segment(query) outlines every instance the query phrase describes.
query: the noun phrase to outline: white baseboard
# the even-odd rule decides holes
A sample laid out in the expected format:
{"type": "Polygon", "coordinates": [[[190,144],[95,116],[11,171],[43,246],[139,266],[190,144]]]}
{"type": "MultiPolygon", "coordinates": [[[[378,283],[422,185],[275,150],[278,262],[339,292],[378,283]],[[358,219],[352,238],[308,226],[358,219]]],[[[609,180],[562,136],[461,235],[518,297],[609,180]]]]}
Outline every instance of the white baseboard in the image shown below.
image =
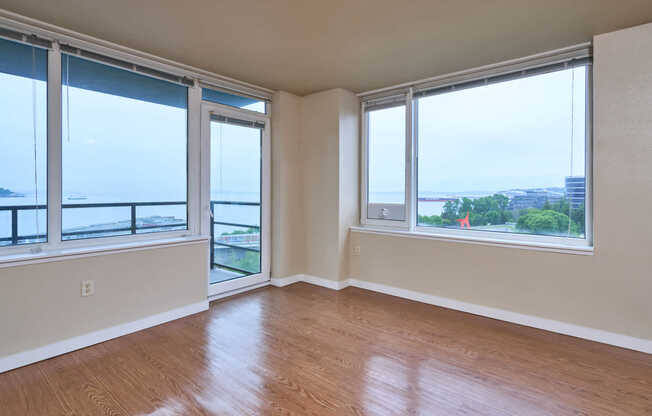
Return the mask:
{"type": "Polygon", "coordinates": [[[0,373],[83,348],[102,342],[161,324],[203,311],[209,309],[208,300],[192,304],[130,322],[103,329],[53,343],[45,346],[30,350],[13,354],[5,357],[0,357],[0,373]]]}
{"type": "Polygon", "coordinates": [[[270,283],[274,286],[278,287],[282,287],[299,282],[304,282],[335,290],[343,289],[349,285],[348,280],[338,281],[305,274],[299,274],[281,278],[272,278],[270,283]]]}
{"type": "Polygon", "coordinates": [[[416,301],[509,322],[611,345],[642,352],[652,354],[652,340],[638,338],[625,335],[563,322],[470,303],[376,283],[351,278],[343,281],[337,281],[306,275],[295,275],[290,277],[272,279],[271,284],[280,287],[301,281],[336,290],[351,286],[386,294],[416,301]]]}
{"type": "Polygon", "coordinates": [[[302,281],[312,284],[335,290],[339,290],[349,286],[349,280],[338,281],[322,278],[316,276],[308,275],[303,275],[302,281]]]}
{"type": "Polygon", "coordinates": [[[276,287],[282,287],[295,283],[302,281],[303,281],[303,275],[299,274],[298,275],[294,275],[285,277],[272,277],[270,280],[270,284],[276,287]]]}
{"type": "Polygon", "coordinates": [[[576,337],[611,345],[642,352],[652,354],[652,340],[637,338],[625,335],[558,321],[470,303],[423,293],[355,279],[349,279],[348,284],[352,286],[412,300],[500,320],[576,337]]]}
{"type": "Polygon", "coordinates": [[[269,281],[264,281],[264,282],[229,291],[213,295],[208,296],[208,302],[210,302],[235,295],[253,290],[258,288],[267,286],[272,283],[269,281]]]}

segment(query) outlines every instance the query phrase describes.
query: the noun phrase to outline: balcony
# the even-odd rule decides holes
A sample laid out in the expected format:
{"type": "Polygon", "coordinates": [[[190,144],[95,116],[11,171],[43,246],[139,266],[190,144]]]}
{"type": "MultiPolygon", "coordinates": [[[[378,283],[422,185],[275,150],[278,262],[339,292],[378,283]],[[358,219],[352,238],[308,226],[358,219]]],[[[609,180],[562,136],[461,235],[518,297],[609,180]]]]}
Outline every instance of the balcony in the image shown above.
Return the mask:
{"type": "Polygon", "coordinates": [[[256,217],[260,218],[260,203],[256,202],[230,201],[211,201],[210,206],[212,216],[211,237],[212,248],[210,261],[212,266],[211,283],[216,283],[253,274],[260,273],[260,224],[245,223],[239,219],[256,217]]]}
{"type": "MultiPolygon", "coordinates": [[[[212,217],[211,238],[211,284],[253,274],[260,273],[260,224],[248,224],[237,219],[259,217],[261,203],[255,202],[231,201],[211,201],[210,205],[212,217]]],[[[64,228],[62,232],[62,240],[74,240],[187,229],[187,221],[174,216],[146,215],[147,207],[165,207],[186,206],[186,202],[180,201],[162,202],[81,203],[62,204],[63,216],[73,214],[75,210],[95,210],[110,209],[116,219],[111,221],[64,228]]],[[[32,224],[34,211],[38,211],[43,220],[40,228],[45,231],[47,227],[45,216],[46,205],[0,205],[0,225],[8,220],[11,227],[0,227],[0,246],[8,246],[47,242],[46,233],[21,232],[21,224],[32,224]],[[23,218],[27,214],[32,214],[30,219],[23,218]]]]}
{"type": "MultiPolygon", "coordinates": [[[[69,210],[111,209],[120,208],[125,211],[123,215],[115,214],[118,218],[116,221],[65,228],[62,231],[62,240],[70,240],[144,233],[187,229],[187,222],[183,219],[178,219],[173,216],[163,217],[155,215],[137,217],[138,208],[186,205],[186,202],[176,202],[133,202],[111,203],[86,203],[62,204],[63,215],[69,210]]],[[[0,206],[0,214],[8,212],[10,216],[11,231],[9,235],[0,235],[0,246],[45,242],[47,236],[43,233],[36,234],[32,232],[24,234],[20,232],[21,227],[20,214],[32,211],[45,211],[47,205],[16,205],[14,206],[0,206]]],[[[43,220],[42,230],[47,229],[46,222],[43,220]]]]}

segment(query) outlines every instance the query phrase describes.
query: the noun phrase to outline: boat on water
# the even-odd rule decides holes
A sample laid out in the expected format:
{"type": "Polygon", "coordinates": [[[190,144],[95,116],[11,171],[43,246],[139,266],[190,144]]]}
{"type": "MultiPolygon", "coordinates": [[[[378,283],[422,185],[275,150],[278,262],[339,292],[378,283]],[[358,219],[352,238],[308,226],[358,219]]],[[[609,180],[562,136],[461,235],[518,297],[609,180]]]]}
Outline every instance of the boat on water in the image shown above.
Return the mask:
{"type": "Polygon", "coordinates": [[[86,200],[88,199],[87,196],[80,194],[72,194],[66,197],[67,200],[72,201],[86,200]]]}

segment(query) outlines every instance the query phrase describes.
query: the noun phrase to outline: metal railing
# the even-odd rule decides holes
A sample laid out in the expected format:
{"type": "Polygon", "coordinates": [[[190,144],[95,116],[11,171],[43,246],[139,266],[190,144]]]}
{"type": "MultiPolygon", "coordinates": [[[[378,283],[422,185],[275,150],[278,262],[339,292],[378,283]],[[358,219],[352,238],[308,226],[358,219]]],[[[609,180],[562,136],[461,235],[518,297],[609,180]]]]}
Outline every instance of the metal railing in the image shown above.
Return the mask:
{"type": "MultiPolygon", "coordinates": [[[[136,234],[140,231],[151,229],[161,229],[181,227],[187,227],[187,222],[167,223],[148,225],[138,225],[137,208],[152,206],[170,206],[187,205],[182,201],[167,201],[165,202],[132,202],[110,203],[82,203],[62,204],[62,209],[114,208],[125,207],[130,208],[130,221],[128,227],[121,227],[66,231],[62,232],[62,239],[89,238],[84,236],[89,236],[101,234],[109,234],[113,235],[117,233],[136,234]]],[[[229,238],[216,239],[214,226],[218,225],[258,230],[260,234],[260,225],[247,224],[215,220],[215,205],[222,205],[249,206],[260,207],[260,202],[223,201],[210,201],[210,208],[212,216],[210,261],[212,265],[217,266],[247,274],[252,274],[250,270],[245,270],[232,265],[222,264],[215,261],[215,248],[219,246],[260,253],[260,247],[255,247],[240,245],[227,240],[233,240],[237,238],[229,238]]],[[[19,235],[19,212],[44,210],[48,207],[44,204],[31,205],[0,206],[0,212],[7,211],[11,212],[11,235],[7,237],[0,237],[0,243],[9,241],[11,245],[15,245],[22,241],[29,240],[46,239],[46,233],[39,234],[19,235]]]]}
{"type": "MultiPolygon", "coordinates": [[[[169,206],[186,205],[186,202],[180,201],[174,201],[170,202],[135,202],[113,203],[92,203],[84,204],[80,203],[68,204],[62,204],[62,209],[104,208],[126,207],[130,208],[130,227],[108,228],[62,232],[62,238],[71,237],[78,237],[86,235],[123,233],[128,234],[136,234],[142,230],[165,228],[187,227],[187,222],[177,223],[167,223],[142,226],[138,226],[137,221],[137,207],[158,206],[169,206]]],[[[22,240],[45,239],[47,234],[19,235],[18,228],[18,213],[21,211],[33,211],[46,209],[46,205],[28,205],[0,206],[0,212],[5,211],[11,211],[11,237],[0,237],[0,243],[10,241],[13,246],[22,240]]]]}
{"type": "Polygon", "coordinates": [[[260,232],[260,226],[256,225],[219,221],[215,220],[215,205],[224,205],[229,206],[233,205],[240,206],[253,206],[260,207],[261,204],[256,202],[228,201],[210,201],[211,221],[211,227],[210,231],[211,235],[211,244],[210,257],[211,265],[221,267],[249,275],[251,271],[242,269],[231,265],[222,264],[215,261],[215,250],[216,246],[220,246],[227,247],[260,253],[260,248],[242,246],[235,244],[230,244],[223,241],[216,240],[215,235],[215,225],[219,225],[255,229],[260,232]]]}

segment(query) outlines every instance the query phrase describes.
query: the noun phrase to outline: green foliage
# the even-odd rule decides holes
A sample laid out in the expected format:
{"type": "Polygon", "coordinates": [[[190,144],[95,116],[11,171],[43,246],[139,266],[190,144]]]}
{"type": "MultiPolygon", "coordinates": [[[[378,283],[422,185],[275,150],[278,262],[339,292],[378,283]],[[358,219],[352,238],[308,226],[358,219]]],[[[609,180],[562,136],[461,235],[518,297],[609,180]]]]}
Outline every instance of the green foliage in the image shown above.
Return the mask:
{"type": "Polygon", "coordinates": [[[260,231],[256,228],[249,228],[245,230],[235,230],[231,232],[224,232],[220,234],[223,236],[233,235],[252,234],[256,234],[260,231]]]}
{"type": "MultiPolygon", "coordinates": [[[[567,234],[569,230],[569,217],[565,214],[552,210],[542,210],[531,208],[525,214],[520,216],[516,225],[517,229],[532,232],[538,234],[567,234]]],[[[579,231],[579,227],[571,220],[570,229],[571,234],[576,235],[579,231]]]]}
{"type": "Polygon", "coordinates": [[[453,201],[447,201],[444,205],[441,216],[427,216],[419,215],[418,224],[438,226],[453,226],[458,224],[456,220],[465,217],[469,212],[469,221],[471,226],[501,225],[514,222],[518,218],[516,226],[518,230],[539,234],[558,234],[567,235],[569,230],[569,220],[571,235],[584,235],[584,204],[574,209],[570,209],[569,201],[563,198],[557,202],[552,203],[548,201],[544,204],[543,209],[530,208],[521,210],[517,213],[509,210],[509,198],[500,194],[474,199],[464,198],[453,201]]]}
{"type": "Polygon", "coordinates": [[[443,208],[441,218],[443,225],[452,225],[456,224],[456,219],[465,217],[467,212],[469,213],[469,221],[471,226],[478,226],[504,224],[514,220],[513,214],[507,210],[509,203],[509,198],[500,194],[493,194],[495,195],[475,199],[463,198],[460,200],[446,202],[443,208]]]}
{"type": "Polygon", "coordinates": [[[418,224],[430,225],[434,225],[438,226],[442,225],[443,221],[441,217],[437,215],[428,216],[420,215],[418,217],[418,224]]]}
{"type": "Polygon", "coordinates": [[[259,254],[255,252],[247,251],[243,256],[234,261],[231,265],[239,269],[246,270],[251,272],[256,273],[260,271],[260,258],[259,254]]]}
{"type": "Polygon", "coordinates": [[[571,212],[571,219],[578,227],[580,235],[585,233],[585,206],[583,202],[578,208],[572,209],[571,212]]]}
{"type": "Polygon", "coordinates": [[[578,234],[584,234],[585,230],[585,208],[584,204],[582,204],[576,208],[571,209],[570,204],[568,200],[563,198],[556,203],[551,203],[547,201],[542,208],[544,211],[551,210],[564,215],[568,216],[570,211],[570,217],[574,225],[570,228],[576,227],[578,234]]]}

